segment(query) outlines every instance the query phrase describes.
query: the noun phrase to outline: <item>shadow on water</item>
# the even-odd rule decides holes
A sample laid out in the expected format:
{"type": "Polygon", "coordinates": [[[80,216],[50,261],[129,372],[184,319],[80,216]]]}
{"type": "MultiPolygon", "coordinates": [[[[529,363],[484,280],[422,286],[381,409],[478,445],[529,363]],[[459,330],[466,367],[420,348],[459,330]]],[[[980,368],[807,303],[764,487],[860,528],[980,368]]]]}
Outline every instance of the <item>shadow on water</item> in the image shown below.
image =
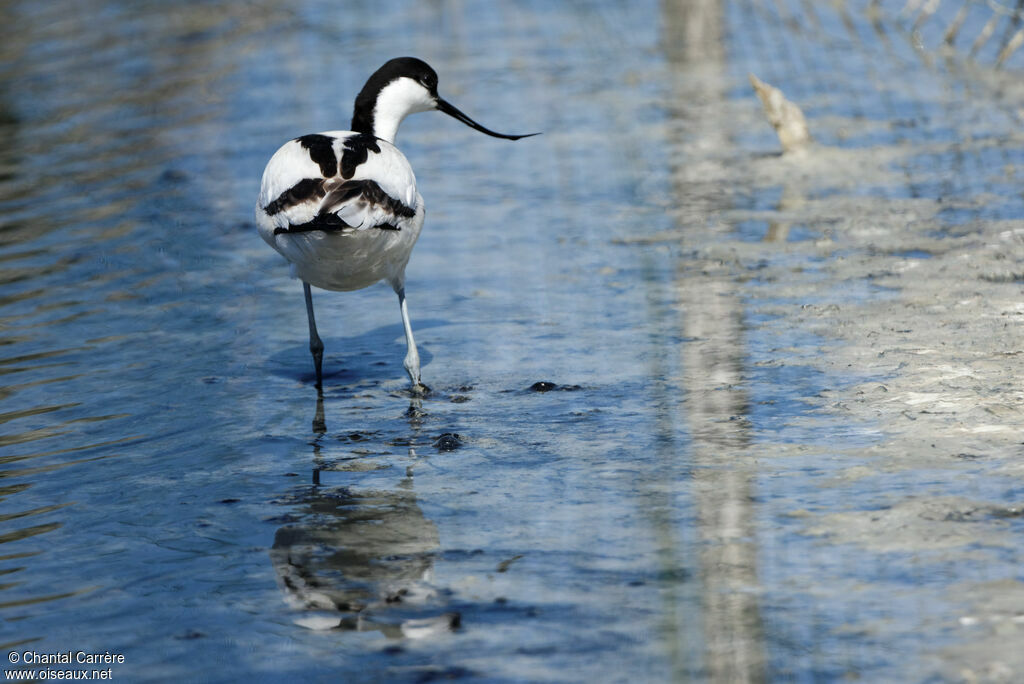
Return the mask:
{"type": "MultiPolygon", "coordinates": [[[[350,384],[378,384],[383,381],[407,377],[401,364],[405,353],[404,330],[401,323],[379,327],[358,336],[344,337],[323,337],[325,348],[323,372],[325,380],[350,384]]],[[[301,345],[280,348],[268,357],[263,365],[266,371],[280,377],[311,383],[316,379],[307,342],[301,345]]],[[[449,326],[451,322],[439,319],[413,320],[414,332],[449,326]]],[[[435,357],[425,345],[418,344],[422,367],[426,368],[435,357]]]]}
{"type": "MultiPolygon", "coordinates": [[[[390,638],[420,638],[456,629],[461,621],[458,612],[444,612],[444,593],[431,584],[436,553],[441,546],[437,527],[423,515],[413,487],[414,465],[407,466],[404,475],[390,488],[359,486],[360,473],[376,467],[362,458],[325,459],[320,444],[327,435],[323,397],[318,395],[313,425],[311,484],[291,490],[275,502],[288,507],[287,523],[276,531],[270,554],[275,573],[289,606],[300,613],[294,623],[312,630],[377,631],[390,638]],[[355,484],[335,485],[329,481],[341,475],[355,484]]],[[[415,399],[410,406],[410,443],[418,437],[421,408],[415,399]]]]}

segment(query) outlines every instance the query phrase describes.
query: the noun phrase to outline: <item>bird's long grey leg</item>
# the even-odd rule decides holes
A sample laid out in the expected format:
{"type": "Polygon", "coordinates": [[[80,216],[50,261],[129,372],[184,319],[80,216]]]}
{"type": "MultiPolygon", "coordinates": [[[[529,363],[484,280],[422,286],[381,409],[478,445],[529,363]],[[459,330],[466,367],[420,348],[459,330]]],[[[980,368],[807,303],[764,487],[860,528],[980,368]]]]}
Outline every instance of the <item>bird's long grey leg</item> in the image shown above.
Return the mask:
{"type": "Polygon", "coordinates": [[[314,360],[316,375],[316,389],[322,390],[322,364],[324,345],[318,334],[315,321],[311,291],[310,284],[303,282],[304,291],[309,327],[310,349],[314,360]]]}
{"type": "Polygon", "coordinates": [[[413,334],[407,309],[404,285],[399,285],[394,288],[398,296],[407,344],[407,353],[403,364],[410,377],[412,384],[412,390],[414,394],[423,394],[430,390],[421,382],[420,371],[420,360],[413,334]]]}

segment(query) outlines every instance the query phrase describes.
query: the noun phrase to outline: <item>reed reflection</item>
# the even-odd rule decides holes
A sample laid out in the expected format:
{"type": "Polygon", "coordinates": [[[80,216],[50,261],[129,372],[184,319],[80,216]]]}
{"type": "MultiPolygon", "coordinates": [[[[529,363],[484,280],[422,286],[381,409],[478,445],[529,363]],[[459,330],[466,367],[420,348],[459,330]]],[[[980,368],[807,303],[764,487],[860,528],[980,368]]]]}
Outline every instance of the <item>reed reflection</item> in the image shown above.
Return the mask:
{"type": "MultiPolygon", "coordinates": [[[[277,530],[270,557],[287,602],[300,614],[295,620],[296,624],[315,630],[378,631],[390,638],[420,638],[453,630],[459,625],[459,613],[444,611],[445,593],[433,585],[434,559],[441,542],[436,526],[423,515],[413,488],[413,466],[407,466],[393,488],[358,487],[361,475],[388,470],[392,465],[365,458],[328,459],[324,455],[324,440],[328,438],[322,394],[318,399],[312,425],[314,430],[312,484],[292,491],[279,502],[290,507],[289,522],[277,530]],[[331,480],[345,480],[346,485],[330,485],[331,480]]],[[[410,426],[415,438],[419,412],[410,407],[410,426]]]]}
{"type": "MultiPolygon", "coordinates": [[[[766,680],[763,626],[756,592],[758,551],[753,500],[756,472],[747,452],[752,439],[748,417],[749,399],[743,382],[745,322],[740,281],[730,264],[684,251],[676,267],[675,308],[682,313],[679,326],[686,343],[679,347],[694,465],[694,494],[699,538],[698,569],[702,608],[703,671],[712,682],[757,682],[766,680]]],[[[727,100],[729,77],[726,63],[723,4],[718,0],[663,0],[664,50],[671,70],[673,113],[676,120],[669,125],[672,162],[671,179],[676,204],[682,208],[677,227],[685,242],[708,246],[720,238],[714,232],[731,230],[730,225],[708,219],[729,208],[729,192],[718,185],[724,174],[704,174],[698,179],[688,172],[686,160],[700,150],[706,164],[727,164],[732,132],[721,114],[727,100]]]]}

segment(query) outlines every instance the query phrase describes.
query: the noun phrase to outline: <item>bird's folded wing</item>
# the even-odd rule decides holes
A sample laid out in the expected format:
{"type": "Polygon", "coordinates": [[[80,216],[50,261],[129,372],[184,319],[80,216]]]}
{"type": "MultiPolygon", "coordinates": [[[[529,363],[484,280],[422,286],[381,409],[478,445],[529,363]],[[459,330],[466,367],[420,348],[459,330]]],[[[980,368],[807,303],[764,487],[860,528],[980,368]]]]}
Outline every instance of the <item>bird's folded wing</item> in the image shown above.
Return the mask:
{"type": "Polygon", "coordinates": [[[279,226],[274,234],[320,230],[335,231],[376,229],[400,230],[402,223],[415,215],[415,209],[389,195],[373,180],[365,179],[344,181],[337,179],[320,179],[308,178],[300,181],[283,192],[263,209],[270,216],[274,216],[279,226]]]}
{"type": "Polygon", "coordinates": [[[329,183],[326,194],[321,204],[319,215],[334,215],[356,230],[378,228],[398,230],[406,220],[415,216],[415,209],[387,194],[375,181],[368,179],[344,181],[336,184],[329,183]]]}

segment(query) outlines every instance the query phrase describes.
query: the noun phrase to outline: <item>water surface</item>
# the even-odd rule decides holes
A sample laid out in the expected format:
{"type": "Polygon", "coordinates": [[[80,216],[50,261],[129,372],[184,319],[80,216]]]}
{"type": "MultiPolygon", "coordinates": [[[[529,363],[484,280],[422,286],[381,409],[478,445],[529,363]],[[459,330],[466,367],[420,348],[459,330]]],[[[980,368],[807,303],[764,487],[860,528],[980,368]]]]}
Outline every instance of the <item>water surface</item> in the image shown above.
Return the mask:
{"type": "MultiPolygon", "coordinates": [[[[791,24],[782,5],[654,2],[578,4],[521,3],[90,3],[8,3],[0,12],[9,37],[0,49],[0,462],[0,640],[9,652],[108,651],[126,656],[112,676],[127,680],[365,680],[616,681],[917,680],[936,672],[939,649],[959,642],[946,593],[957,580],[1013,575],[1017,552],[984,571],[911,553],[884,553],[812,532],[818,515],[876,506],[879,489],[904,494],[925,483],[974,494],[1007,485],[981,472],[966,486],[939,472],[849,484],[842,478],[883,436],[873,421],[831,410],[825,396],[877,378],[865,369],[824,364],[844,342],[798,317],[799,311],[892,298],[873,272],[841,280],[823,265],[871,251],[834,233],[845,203],[957,199],[929,228],[940,240],[967,223],[1020,217],[1021,199],[1013,182],[988,170],[1018,163],[1024,146],[989,90],[963,100],[972,82],[955,68],[936,66],[896,32],[875,31],[865,16],[822,7],[791,24]],[[519,143],[492,140],[432,113],[407,119],[397,140],[416,171],[429,216],[408,271],[409,306],[431,394],[419,402],[407,394],[398,303],[385,285],[350,294],[315,294],[327,375],[322,400],[314,392],[300,285],[257,236],[250,217],[264,163],[281,143],[299,134],[347,127],[352,98],[373,68],[402,53],[426,58],[440,74],[442,94],[490,128],[545,134],[519,143]],[[876,167],[808,182],[773,167],[777,145],[745,82],[751,70],[805,104],[820,143],[876,167]],[[965,124],[998,144],[959,148],[965,124]],[[809,202],[826,202],[815,221],[791,217],[809,202]]],[[[903,245],[903,259],[931,254],[903,245]]]]}

